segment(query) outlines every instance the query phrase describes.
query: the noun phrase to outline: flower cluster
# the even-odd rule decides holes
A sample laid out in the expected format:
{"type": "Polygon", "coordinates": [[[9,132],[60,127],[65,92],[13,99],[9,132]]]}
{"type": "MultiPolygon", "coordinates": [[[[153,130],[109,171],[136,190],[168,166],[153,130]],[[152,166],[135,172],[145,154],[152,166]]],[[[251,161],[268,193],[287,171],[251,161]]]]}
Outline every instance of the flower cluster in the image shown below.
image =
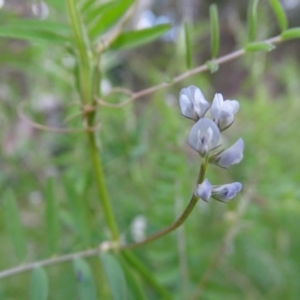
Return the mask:
{"type": "MultiPolygon", "coordinates": [[[[230,127],[234,121],[234,116],[237,112],[239,108],[239,102],[235,100],[224,100],[222,94],[216,94],[211,105],[206,99],[198,87],[194,86],[190,86],[181,90],[179,99],[182,115],[195,121],[188,138],[189,145],[203,157],[207,163],[214,164],[227,169],[232,165],[240,162],[243,158],[244,142],[240,137],[232,146],[227,149],[220,150],[220,143],[221,132],[230,127]],[[210,112],[212,119],[205,117],[208,111],[210,112]]],[[[226,202],[235,197],[238,192],[242,189],[242,184],[237,182],[221,185],[212,185],[206,178],[202,183],[198,184],[195,190],[195,195],[205,201],[208,201],[211,197],[222,202],[226,202]]]]}

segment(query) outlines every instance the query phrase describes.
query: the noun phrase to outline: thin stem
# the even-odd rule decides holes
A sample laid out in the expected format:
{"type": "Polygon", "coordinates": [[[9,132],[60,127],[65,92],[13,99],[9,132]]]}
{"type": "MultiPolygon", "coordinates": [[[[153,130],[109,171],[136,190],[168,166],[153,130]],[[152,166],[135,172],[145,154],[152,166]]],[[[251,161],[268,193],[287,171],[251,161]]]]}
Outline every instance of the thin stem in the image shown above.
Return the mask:
{"type": "Polygon", "coordinates": [[[234,221],[228,230],[220,245],[216,251],[207,269],[198,284],[195,291],[192,299],[196,300],[200,299],[204,291],[205,287],[209,282],[210,278],[212,277],[214,273],[221,263],[225,253],[228,248],[233,242],[237,234],[240,227],[240,223],[243,216],[251,200],[253,192],[253,189],[249,187],[247,192],[240,202],[237,210],[236,217],[234,221]]]}
{"type": "MultiPolygon", "coordinates": [[[[102,100],[98,99],[99,104],[105,106],[113,108],[122,108],[132,102],[142,97],[153,93],[164,88],[166,88],[187,78],[193,75],[206,71],[210,69],[207,63],[204,64],[175,77],[169,82],[164,82],[149,88],[143,90],[138,92],[132,93],[132,96],[125,101],[117,104],[109,103],[102,100]]],[[[245,54],[246,52],[243,48],[233,52],[229,54],[225,55],[213,60],[214,63],[218,65],[228,62],[237,58],[245,54]]],[[[281,42],[281,36],[276,36],[269,39],[262,41],[264,42],[274,44],[281,42]]]]}
{"type": "Polygon", "coordinates": [[[76,0],[66,0],[66,4],[73,33],[75,41],[78,50],[79,56],[78,54],[79,62],[79,79],[81,99],[84,103],[89,103],[92,99],[92,91],[90,87],[91,77],[90,62],[87,50],[87,47],[82,26],[82,22],[80,20],[76,5],[76,0]]]}
{"type": "MultiPolygon", "coordinates": [[[[167,234],[176,229],[183,224],[190,214],[194,208],[198,201],[198,197],[197,197],[193,194],[186,208],[180,216],[175,222],[163,229],[151,235],[147,238],[140,242],[130,244],[122,246],[121,248],[126,249],[133,249],[142,246],[151,242],[167,234]]],[[[199,184],[203,182],[208,164],[208,160],[209,156],[207,155],[204,160],[200,167],[200,171],[196,183],[199,184]]]]}
{"type": "Polygon", "coordinates": [[[5,270],[0,272],[0,279],[22,273],[28,271],[29,271],[37,267],[43,267],[56,264],[67,262],[77,257],[81,257],[81,258],[94,256],[98,254],[103,250],[99,248],[95,248],[97,249],[90,249],[75,253],[68,254],[55,257],[31,263],[24,264],[17,267],[5,270]]]}
{"type": "Polygon", "coordinates": [[[102,162],[98,150],[96,143],[95,136],[93,132],[88,132],[89,143],[90,147],[92,163],[94,168],[96,184],[102,206],[103,207],[104,215],[114,241],[118,241],[119,237],[118,229],[114,218],[111,205],[109,199],[108,193],[106,187],[102,165],[102,162]]]}
{"type": "MultiPolygon", "coordinates": [[[[144,245],[166,234],[179,227],[189,215],[196,204],[198,199],[194,196],[193,196],[184,212],[181,215],[173,224],[169,226],[139,243],[120,246],[118,240],[115,242],[105,242],[97,248],[69,254],[44,260],[26,264],[0,272],[0,279],[31,270],[38,266],[42,267],[69,261],[77,257],[88,257],[98,255],[101,251],[122,250],[126,250],[144,245]]],[[[158,291],[163,288],[158,284],[148,271],[133,255],[128,252],[123,256],[129,263],[134,266],[145,279],[149,282],[153,281],[152,286],[158,291]],[[137,263],[133,263],[134,260],[137,263]],[[149,279],[151,275],[152,279],[149,279]]],[[[93,147],[93,162],[96,167],[96,174],[102,174],[101,162],[98,153],[96,145],[94,144],[95,140],[92,139],[93,133],[92,134],[90,142],[93,147]]],[[[201,165],[199,174],[196,183],[198,184],[203,182],[208,164],[208,155],[201,165]]],[[[97,185],[104,199],[108,199],[106,188],[100,190],[100,187],[105,186],[104,177],[97,175],[97,185]]],[[[113,216],[110,207],[109,202],[104,205],[107,210],[105,214],[113,216]]],[[[115,226],[113,217],[108,219],[113,221],[110,225],[110,229],[115,226]]],[[[114,235],[118,238],[118,232],[115,228],[114,235]]]]}

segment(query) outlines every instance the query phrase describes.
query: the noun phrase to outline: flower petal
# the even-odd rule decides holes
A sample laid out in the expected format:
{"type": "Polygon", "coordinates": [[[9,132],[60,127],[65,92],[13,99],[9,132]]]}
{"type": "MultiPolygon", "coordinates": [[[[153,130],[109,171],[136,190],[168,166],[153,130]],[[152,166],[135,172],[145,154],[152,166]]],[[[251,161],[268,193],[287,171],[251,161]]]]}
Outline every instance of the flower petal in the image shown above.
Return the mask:
{"type": "Polygon", "coordinates": [[[200,89],[193,85],[186,88],[181,89],[179,100],[182,113],[185,117],[192,119],[196,121],[204,116],[208,109],[210,105],[205,98],[202,93],[200,89]]]}
{"type": "Polygon", "coordinates": [[[240,138],[230,147],[222,152],[215,155],[210,158],[210,162],[216,164],[221,167],[224,168],[228,169],[231,165],[236,164],[237,164],[243,159],[244,143],[243,139],[240,138]]]}
{"type": "Polygon", "coordinates": [[[212,197],[217,200],[223,202],[227,202],[231,199],[235,197],[237,193],[241,191],[242,187],[242,184],[238,182],[234,182],[234,183],[227,184],[219,186],[213,186],[212,191],[212,197]]]}
{"type": "Polygon", "coordinates": [[[221,131],[226,129],[227,128],[233,123],[234,119],[234,114],[238,111],[239,107],[239,102],[236,100],[225,100],[224,102],[223,96],[220,94],[216,94],[213,100],[213,102],[210,109],[215,122],[218,126],[221,131]]]}
{"type": "Polygon", "coordinates": [[[207,118],[201,118],[199,121],[194,124],[190,132],[188,141],[191,147],[199,153],[203,157],[212,149],[216,147],[219,141],[220,137],[220,132],[218,128],[215,123],[211,120],[207,118]]]}
{"type": "Polygon", "coordinates": [[[211,113],[214,118],[214,119],[218,119],[222,110],[223,104],[223,98],[222,94],[220,94],[216,93],[214,98],[210,109],[211,113]]]}
{"type": "Polygon", "coordinates": [[[200,184],[196,187],[195,192],[195,196],[200,198],[205,201],[208,201],[211,196],[212,189],[212,185],[211,184],[208,180],[209,179],[205,179],[202,184],[200,184]]]}

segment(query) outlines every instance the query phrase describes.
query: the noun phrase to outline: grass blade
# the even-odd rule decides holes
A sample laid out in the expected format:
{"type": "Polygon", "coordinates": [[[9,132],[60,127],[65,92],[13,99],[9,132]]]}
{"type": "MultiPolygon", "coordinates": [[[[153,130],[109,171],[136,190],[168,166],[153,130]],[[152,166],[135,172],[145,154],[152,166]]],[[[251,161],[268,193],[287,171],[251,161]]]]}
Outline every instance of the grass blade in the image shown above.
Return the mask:
{"type": "Polygon", "coordinates": [[[110,288],[112,295],[113,300],[128,300],[128,292],[127,285],[124,273],[122,268],[115,256],[109,253],[102,253],[101,252],[100,257],[105,273],[107,277],[110,288]]]}
{"type": "Polygon", "coordinates": [[[32,271],[30,284],[30,288],[29,299],[32,300],[46,300],[48,297],[48,277],[44,269],[40,267],[37,267],[32,271]]]}
{"type": "Polygon", "coordinates": [[[49,177],[47,181],[46,186],[46,216],[47,232],[49,247],[50,254],[55,255],[53,254],[57,253],[59,241],[60,228],[59,221],[58,212],[58,208],[56,199],[54,191],[54,187],[53,178],[49,177]]]}
{"type": "Polygon", "coordinates": [[[27,253],[27,249],[26,244],[24,230],[21,221],[20,216],[16,202],[15,196],[12,190],[8,190],[3,196],[4,200],[5,210],[6,221],[10,237],[11,237],[14,250],[17,257],[20,261],[24,261],[27,253]]]}
{"type": "Polygon", "coordinates": [[[216,58],[218,54],[219,50],[219,42],[220,38],[219,33],[219,25],[218,10],[216,5],[214,4],[213,3],[210,7],[210,17],[211,43],[211,54],[212,58],[216,58]]]}
{"type": "Polygon", "coordinates": [[[79,295],[78,296],[80,300],[97,300],[96,288],[92,272],[87,262],[80,258],[77,258],[73,260],[73,265],[77,280],[78,293],[79,295]]]}
{"type": "Polygon", "coordinates": [[[192,55],[191,38],[190,34],[191,28],[190,30],[190,25],[186,22],[184,25],[184,34],[185,40],[186,58],[186,65],[187,69],[190,69],[192,64],[192,55]]]}

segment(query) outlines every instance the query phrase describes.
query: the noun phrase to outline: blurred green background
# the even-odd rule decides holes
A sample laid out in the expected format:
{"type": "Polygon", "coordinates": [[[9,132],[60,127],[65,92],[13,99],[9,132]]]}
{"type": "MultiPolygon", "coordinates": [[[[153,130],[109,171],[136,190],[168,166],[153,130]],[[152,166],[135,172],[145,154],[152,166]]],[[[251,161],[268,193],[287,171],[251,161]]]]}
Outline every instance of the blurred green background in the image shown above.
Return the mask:
{"type": "MultiPolygon", "coordinates": [[[[281,44],[271,53],[249,54],[237,60],[221,65],[218,72],[195,75],[175,85],[140,99],[120,110],[102,107],[99,113],[101,128],[98,134],[109,192],[120,231],[128,241],[140,238],[134,230],[140,223],[147,235],[169,225],[183,210],[193,190],[198,170],[198,156],[186,145],[191,122],[181,117],[178,102],[179,90],[192,84],[198,86],[210,102],[217,91],[227,99],[240,100],[240,110],[232,127],[224,133],[225,144],[230,145],[241,136],[245,142],[244,161],[227,171],[211,166],[207,174],[214,184],[236,181],[243,182],[243,193],[227,205],[213,201],[209,203],[201,202],[181,229],[135,251],[162,284],[171,291],[175,299],[190,299],[186,296],[201,286],[201,299],[300,299],[300,239],[299,230],[300,210],[299,169],[300,113],[300,60],[299,53],[300,42],[296,40],[281,44]]],[[[26,238],[27,253],[24,260],[29,262],[47,258],[51,255],[45,213],[45,203],[51,184],[59,209],[60,233],[59,254],[69,253],[96,246],[109,237],[95,189],[85,134],[61,134],[37,130],[17,115],[17,107],[25,102],[24,111],[32,119],[48,126],[80,128],[80,117],[68,118],[79,112],[78,97],[72,75],[75,61],[64,45],[2,38],[0,42],[0,119],[1,123],[0,222],[0,271],[20,264],[20,257],[15,253],[10,234],[6,198],[15,197],[26,238]]],[[[196,67],[209,59],[209,1],[179,1],[144,1],[128,27],[132,28],[160,17],[174,24],[172,32],[153,43],[131,50],[105,52],[102,61],[103,76],[102,89],[105,94],[115,85],[138,91],[167,80],[187,70],[182,25],[182,21],[187,20],[191,23],[192,67],[196,67]]],[[[229,53],[246,43],[246,4],[241,1],[218,1],[221,26],[220,55],[229,53]]],[[[43,2],[23,0],[7,0],[0,10],[0,23],[23,18],[44,19],[68,23],[62,2],[53,0],[52,7],[43,2]]],[[[50,299],[80,299],[75,286],[76,280],[71,262],[46,268],[49,278],[50,299]]],[[[25,273],[0,280],[0,299],[27,299],[30,274],[25,273]]],[[[262,1],[259,11],[259,40],[278,35],[278,28],[268,5],[262,1]]],[[[112,299],[98,258],[88,259],[93,271],[99,299],[112,299]]],[[[299,26],[300,1],[283,1],[291,26],[299,26]]],[[[148,299],[158,299],[156,294],[143,283],[148,299]]],[[[119,102],[126,98],[118,93],[113,100],[119,102]]]]}

